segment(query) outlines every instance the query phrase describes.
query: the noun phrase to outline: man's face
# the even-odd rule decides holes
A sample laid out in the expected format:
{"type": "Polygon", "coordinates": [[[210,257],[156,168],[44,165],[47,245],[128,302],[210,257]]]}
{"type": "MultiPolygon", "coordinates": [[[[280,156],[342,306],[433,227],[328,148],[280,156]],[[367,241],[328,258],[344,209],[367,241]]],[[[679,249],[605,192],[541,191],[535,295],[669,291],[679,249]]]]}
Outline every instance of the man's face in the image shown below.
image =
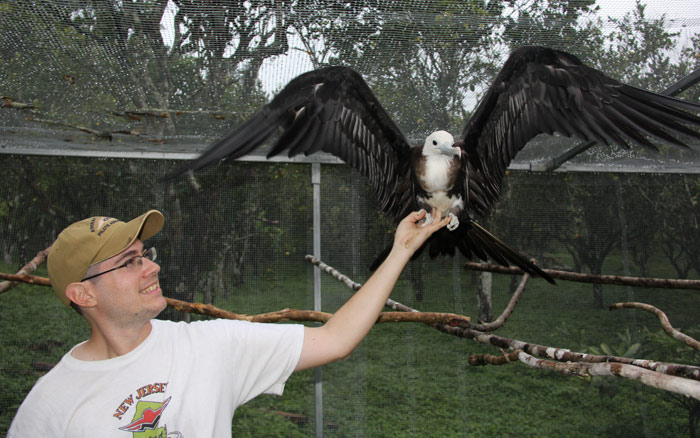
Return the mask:
{"type": "Polygon", "coordinates": [[[93,275],[119,266],[136,257],[132,262],[133,266],[128,269],[124,267],[102,275],[86,282],[91,282],[97,299],[96,316],[107,318],[117,325],[129,325],[147,321],[158,315],[167,305],[158,282],[159,265],[144,257],[137,259],[144,253],[144,245],[140,240],[136,240],[133,244],[117,255],[94,266],[90,270],[93,275]]]}

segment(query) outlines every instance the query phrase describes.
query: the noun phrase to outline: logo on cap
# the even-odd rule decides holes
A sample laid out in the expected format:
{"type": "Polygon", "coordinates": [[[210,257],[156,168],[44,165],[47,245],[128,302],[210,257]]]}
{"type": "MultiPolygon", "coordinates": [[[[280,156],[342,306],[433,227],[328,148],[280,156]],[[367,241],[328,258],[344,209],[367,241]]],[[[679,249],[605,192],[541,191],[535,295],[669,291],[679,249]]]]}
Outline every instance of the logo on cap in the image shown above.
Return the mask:
{"type": "Polygon", "coordinates": [[[92,233],[97,232],[97,236],[101,236],[111,225],[120,221],[116,219],[108,217],[94,217],[90,222],[89,226],[92,233]]]}

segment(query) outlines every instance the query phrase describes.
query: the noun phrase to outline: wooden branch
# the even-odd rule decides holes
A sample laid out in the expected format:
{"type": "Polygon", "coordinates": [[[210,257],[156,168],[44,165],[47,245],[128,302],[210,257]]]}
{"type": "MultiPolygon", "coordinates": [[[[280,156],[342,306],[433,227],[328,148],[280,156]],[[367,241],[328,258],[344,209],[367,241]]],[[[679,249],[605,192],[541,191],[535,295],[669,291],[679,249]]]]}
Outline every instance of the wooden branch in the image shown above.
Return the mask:
{"type": "Polygon", "coordinates": [[[665,313],[659,309],[651,305],[638,302],[625,302],[623,303],[614,303],[609,306],[610,310],[625,308],[633,308],[647,311],[656,315],[664,331],[672,337],[686,344],[696,350],[700,350],[700,342],[689,336],[684,334],[673,327],[665,313]]]}
{"type": "MultiPolygon", "coordinates": [[[[7,280],[0,284],[12,283],[10,288],[14,287],[19,283],[24,283],[42,286],[51,286],[50,280],[48,278],[26,274],[12,274],[0,273],[0,280],[7,280]]],[[[5,293],[5,290],[1,291],[5,293]]]]}
{"type": "Polygon", "coordinates": [[[399,311],[397,312],[381,312],[377,322],[381,323],[390,322],[417,322],[431,325],[434,324],[442,324],[457,327],[466,327],[470,325],[470,318],[466,316],[450,313],[428,312],[407,312],[399,311]]]}
{"type": "Polygon", "coordinates": [[[2,100],[2,104],[1,107],[5,107],[9,108],[27,110],[33,110],[38,108],[33,104],[17,102],[12,97],[6,96],[0,96],[0,100],[2,100]]]}
{"type": "Polygon", "coordinates": [[[125,117],[131,120],[140,120],[140,117],[170,118],[172,114],[176,116],[185,115],[210,115],[217,119],[224,119],[230,117],[236,117],[236,113],[227,112],[212,110],[193,110],[171,109],[145,108],[140,109],[119,111],[111,111],[110,114],[119,117],[125,117]]]}
{"type": "Polygon", "coordinates": [[[473,366],[498,365],[501,365],[513,362],[518,360],[518,354],[523,350],[516,350],[509,353],[503,353],[503,355],[499,356],[490,355],[486,354],[470,354],[468,361],[469,364],[473,366]]]}
{"type": "MultiPolygon", "coordinates": [[[[168,306],[182,312],[201,314],[218,318],[273,323],[271,322],[293,321],[318,322],[325,323],[332,317],[331,313],[306,310],[286,309],[278,311],[254,315],[240,314],[222,309],[212,305],[188,302],[171,298],[165,297],[168,306]]],[[[470,323],[469,317],[451,313],[427,312],[414,313],[410,312],[381,312],[376,323],[403,322],[416,322],[428,324],[444,324],[450,326],[467,327],[470,323]]],[[[0,279],[5,279],[13,281],[43,286],[51,286],[48,278],[25,274],[20,275],[0,273],[0,279]]]]}
{"type": "MultiPolygon", "coordinates": [[[[472,327],[461,327],[453,325],[439,324],[432,324],[433,328],[448,334],[473,340],[478,343],[496,346],[502,349],[521,350],[536,356],[542,356],[561,361],[592,363],[606,363],[610,362],[634,366],[673,376],[700,381],[700,367],[682,364],[667,363],[643,359],[634,359],[622,357],[595,355],[573,352],[567,349],[555,348],[502,337],[477,330],[472,327]]],[[[325,272],[331,271],[335,273],[334,277],[343,277],[347,278],[346,284],[356,284],[336,270],[311,256],[306,256],[306,260],[316,264],[323,264],[325,272]]],[[[419,311],[399,303],[408,312],[419,312],[419,311]]]]}
{"type": "Polygon", "coordinates": [[[349,288],[355,291],[359,290],[361,288],[362,284],[355,282],[345,275],[341,273],[332,267],[326,264],[319,259],[311,255],[306,255],[305,260],[316,266],[321,270],[325,272],[330,275],[337,280],[343,283],[349,288]]]}
{"type": "Polygon", "coordinates": [[[212,305],[198,303],[194,303],[178,300],[173,298],[165,297],[167,305],[177,310],[182,312],[206,315],[219,318],[239,320],[246,320],[247,315],[239,314],[218,308],[212,305]]]}
{"type": "Polygon", "coordinates": [[[469,364],[474,366],[497,365],[507,364],[519,361],[533,368],[551,371],[570,376],[574,375],[583,377],[602,376],[613,376],[631,379],[655,388],[695,398],[700,400],[700,382],[649,370],[632,365],[609,362],[599,363],[573,362],[561,362],[537,358],[520,350],[515,351],[498,356],[484,354],[480,355],[471,354],[469,358],[469,364]]]}
{"type": "MultiPolygon", "coordinates": [[[[34,277],[28,275],[35,271],[40,265],[44,263],[48,254],[49,248],[48,248],[37,253],[33,259],[22,267],[12,278],[0,278],[9,281],[0,282],[0,294],[17,286],[21,282],[31,282],[29,281],[25,281],[25,277],[34,277]]],[[[48,284],[36,283],[31,284],[39,284],[45,286],[50,286],[50,282],[46,279],[48,284]]],[[[40,276],[35,278],[41,278],[40,276]]]]}
{"type": "Polygon", "coordinates": [[[568,362],[564,363],[543,359],[539,359],[521,351],[518,355],[518,359],[530,367],[553,371],[567,375],[574,375],[586,377],[593,376],[615,376],[630,379],[661,390],[672,392],[700,400],[700,382],[673,376],[641,368],[633,365],[616,363],[574,363],[568,362]]]}
{"type": "MultiPolygon", "coordinates": [[[[326,264],[319,259],[310,255],[306,255],[304,259],[330,275],[337,280],[341,282],[354,291],[361,289],[362,284],[355,282],[345,275],[341,273],[332,267],[326,264]]],[[[406,312],[419,312],[419,311],[404,305],[388,297],[385,306],[397,311],[406,312]]]]}
{"type": "MultiPolygon", "coordinates": [[[[430,312],[409,313],[405,312],[381,312],[376,323],[401,322],[418,322],[428,324],[449,324],[453,326],[468,325],[471,319],[460,315],[448,313],[430,312]]],[[[305,310],[284,309],[280,311],[249,316],[245,319],[254,322],[309,321],[326,323],[334,314],[324,312],[305,310]]]]}
{"type": "MultiPolygon", "coordinates": [[[[607,356],[588,355],[501,337],[470,328],[468,317],[447,313],[423,313],[404,305],[394,302],[405,311],[399,312],[381,312],[377,322],[420,322],[428,324],[446,333],[474,340],[475,342],[515,350],[500,357],[488,355],[470,357],[470,363],[481,364],[494,364],[509,363],[517,355],[518,360],[532,367],[554,371],[569,375],[596,376],[616,376],[638,381],[649,386],[695,398],[700,400],[700,368],[687,365],[661,363],[654,361],[607,356]],[[555,360],[541,359],[534,356],[544,356],[555,360]]],[[[237,314],[208,305],[166,298],[168,305],[178,310],[226,318],[262,322],[273,322],[289,320],[326,322],[331,315],[321,312],[287,309],[276,312],[254,315],[237,314]]],[[[0,274],[0,279],[22,282],[50,287],[49,279],[19,272],[33,272],[45,259],[46,250],[40,253],[16,274],[0,274]]],[[[344,283],[353,287],[356,283],[332,268],[324,264],[324,270],[336,272],[338,278],[345,277],[344,283]]],[[[322,262],[307,256],[307,260],[319,266],[322,262]]],[[[516,300],[511,299],[508,307],[514,307],[516,300]]],[[[526,275],[521,282],[523,290],[527,280],[526,275]]],[[[504,310],[505,318],[510,313],[504,310]]]]}
{"type": "MultiPolygon", "coordinates": [[[[554,278],[569,281],[589,283],[618,285],[651,288],[686,289],[700,289],[700,280],[674,279],[639,277],[616,276],[610,275],[595,275],[548,269],[542,270],[554,278]]],[[[506,267],[491,264],[470,262],[466,262],[464,266],[468,269],[479,271],[484,271],[515,275],[524,273],[520,268],[514,267],[506,267]]]]}
{"type": "Polygon", "coordinates": [[[643,359],[637,359],[615,356],[596,355],[574,352],[567,349],[551,347],[498,336],[494,334],[481,332],[473,329],[451,326],[439,325],[434,327],[445,333],[464,338],[473,340],[479,344],[490,345],[503,349],[516,350],[520,349],[529,354],[536,356],[545,357],[559,361],[595,363],[605,363],[610,362],[630,365],[674,376],[700,381],[700,367],[690,365],[669,363],[643,359]]]}
{"type": "Polygon", "coordinates": [[[112,135],[119,134],[137,136],[143,135],[140,132],[131,130],[123,130],[101,131],[94,130],[94,129],[78,125],[74,125],[56,121],[53,120],[27,117],[27,121],[43,123],[81,131],[100,138],[106,139],[110,141],[112,140],[112,135]]]}
{"type": "Polygon", "coordinates": [[[525,273],[515,292],[513,293],[509,303],[501,314],[493,322],[478,324],[471,324],[473,329],[483,331],[493,331],[503,326],[508,317],[511,315],[530,277],[529,274],[525,273]]]}

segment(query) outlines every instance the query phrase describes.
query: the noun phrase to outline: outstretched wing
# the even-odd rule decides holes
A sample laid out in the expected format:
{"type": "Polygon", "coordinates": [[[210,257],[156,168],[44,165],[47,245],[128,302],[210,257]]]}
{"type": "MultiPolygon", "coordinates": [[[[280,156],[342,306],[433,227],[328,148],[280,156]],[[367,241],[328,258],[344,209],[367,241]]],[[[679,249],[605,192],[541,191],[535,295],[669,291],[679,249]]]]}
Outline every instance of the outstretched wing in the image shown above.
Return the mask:
{"type": "Polygon", "coordinates": [[[656,149],[649,138],[682,147],[688,147],[678,138],[678,134],[700,138],[699,132],[689,129],[687,125],[700,126],[700,118],[691,112],[700,113],[700,106],[623,84],[584,64],[575,56],[561,51],[540,47],[524,47],[514,51],[506,62],[462,133],[463,147],[468,158],[465,162],[464,174],[469,208],[481,216],[487,216],[499,196],[502,179],[510,162],[529,140],[541,133],[557,134],[627,147],[633,144],[656,149]]]}
{"type": "Polygon", "coordinates": [[[408,140],[381,105],[360,75],[347,67],[332,66],[312,71],[296,77],[269,103],[230,133],[210,146],[197,158],[187,163],[167,178],[173,178],[189,170],[199,169],[222,159],[235,160],[277,136],[276,143],[268,154],[268,158],[287,150],[290,157],[302,153],[308,155],[318,151],[324,151],[338,157],[368,178],[377,195],[382,211],[400,217],[408,211],[415,208],[412,193],[412,183],[410,175],[410,146],[408,140]]]}

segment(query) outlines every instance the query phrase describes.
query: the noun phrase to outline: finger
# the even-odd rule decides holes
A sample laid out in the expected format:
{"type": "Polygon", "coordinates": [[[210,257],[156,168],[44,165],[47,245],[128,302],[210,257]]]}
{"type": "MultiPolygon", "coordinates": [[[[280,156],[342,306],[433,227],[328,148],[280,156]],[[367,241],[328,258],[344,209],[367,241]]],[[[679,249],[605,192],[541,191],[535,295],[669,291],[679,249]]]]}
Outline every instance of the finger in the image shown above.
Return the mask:
{"type": "Polygon", "coordinates": [[[449,223],[451,219],[449,215],[447,215],[439,221],[434,221],[429,227],[431,233],[445,226],[449,223]]]}
{"type": "Polygon", "coordinates": [[[415,222],[421,220],[426,214],[427,213],[425,209],[421,209],[417,211],[414,211],[412,214],[414,223],[415,222]]]}

